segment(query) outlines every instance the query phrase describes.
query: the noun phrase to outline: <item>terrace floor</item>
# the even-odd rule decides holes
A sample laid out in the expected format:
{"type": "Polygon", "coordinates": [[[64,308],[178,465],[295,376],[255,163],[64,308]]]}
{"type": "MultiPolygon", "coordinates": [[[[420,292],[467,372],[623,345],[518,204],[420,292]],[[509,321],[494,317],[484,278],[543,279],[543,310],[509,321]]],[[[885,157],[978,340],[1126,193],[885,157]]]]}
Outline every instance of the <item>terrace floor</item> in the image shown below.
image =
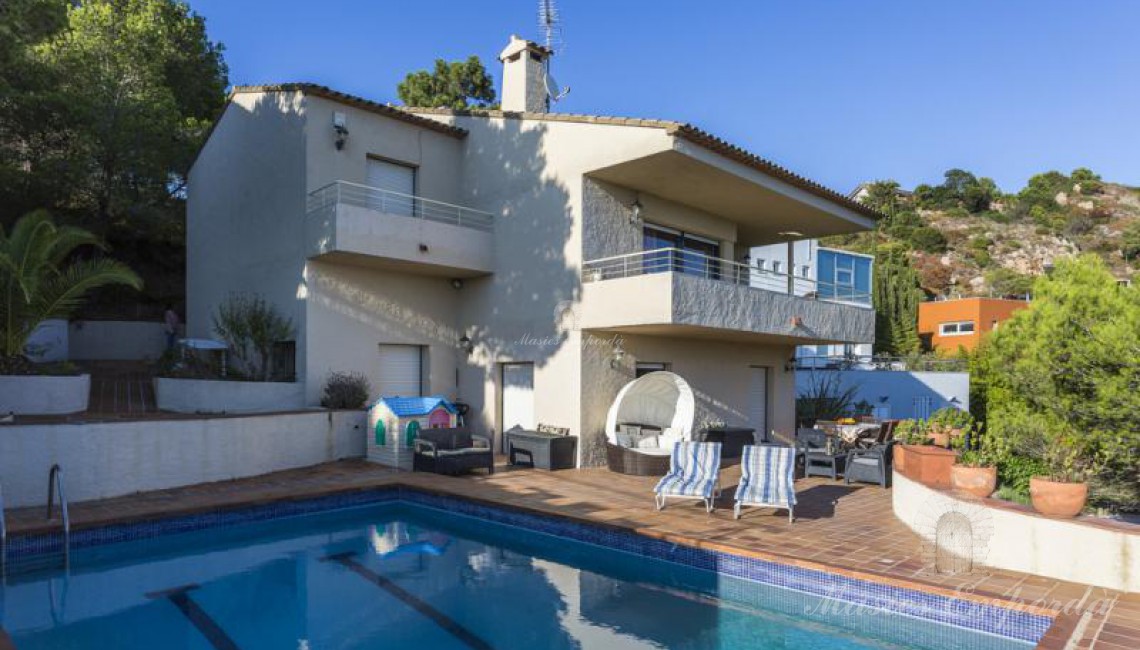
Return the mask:
{"type": "MultiPolygon", "coordinates": [[[[1010,600],[1027,607],[1066,608],[1040,647],[1118,650],[1140,648],[1140,596],[1018,573],[982,568],[956,575],[937,574],[918,537],[893,518],[890,492],[875,486],[849,486],[819,477],[797,481],[797,521],[789,526],[785,512],[750,508],[739,522],[732,518],[731,495],[740,471],[733,466],[722,471],[723,498],[717,511],[710,515],[694,502],[679,502],[659,512],[654,509],[651,491],[656,479],[618,475],[601,468],[552,472],[502,467],[492,477],[479,474],[454,478],[427,474],[396,472],[362,461],[350,460],[244,479],[160,491],[71,505],[71,516],[74,528],[257,504],[275,500],[303,498],[397,484],[628,529],[690,545],[727,550],[772,560],[946,593],[951,590],[967,598],[1010,600]]],[[[45,530],[42,507],[8,511],[10,535],[45,530]]]]}

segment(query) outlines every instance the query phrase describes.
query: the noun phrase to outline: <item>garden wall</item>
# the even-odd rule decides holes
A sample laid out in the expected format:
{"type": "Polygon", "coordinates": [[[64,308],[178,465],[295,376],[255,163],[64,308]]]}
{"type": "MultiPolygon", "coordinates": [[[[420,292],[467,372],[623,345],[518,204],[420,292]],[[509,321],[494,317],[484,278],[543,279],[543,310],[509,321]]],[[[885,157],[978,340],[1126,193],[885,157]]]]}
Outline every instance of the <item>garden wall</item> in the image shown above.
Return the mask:
{"type": "Polygon", "coordinates": [[[299,413],[148,421],[0,426],[0,473],[7,507],[42,506],[46,503],[48,471],[57,462],[63,469],[66,496],[73,502],[256,475],[351,457],[364,456],[364,411],[311,411],[299,413]]]}
{"type": "Polygon", "coordinates": [[[1131,592],[1140,592],[1140,526],[1088,518],[1056,519],[1042,516],[1025,507],[991,499],[975,500],[926,486],[896,471],[893,476],[892,497],[895,516],[921,537],[933,562],[939,537],[948,541],[939,531],[961,533],[965,527],[969,532],[974,562],[992,567],[1131,592]]]}
{"type": "Polygon", "coordinates": [[[90,374],[71,376],[31,375],[22,376],[0,375],[0,415],[15,413],[21,415],[56,415],[76,413],[87,411],[90,389],[90,374]]]}
{"type": "Polygon", "coordinates": [[[159,377],[154,380],[157,407],[161,410],[183,413],[266,413],[302,409],[305,405],[305,385],[298,382],[255,382],[165,378],[159,377]]]}
{"type": "Polygon", "coordinates": [[[881,399],[885,396],[891,412],[883,417],[907,419],[922,417],[946,406],[955,406],[964,410],[969,410],[969,372],[935,372],[868,370],[818,370],[800,370],[796,372],[797,395],[805,394],[824,374],[837,377],[842,389],[852,385],[856,387],[853,403],[864,400],[876,407],[883,406],[881,399]],[[929,405],[929,412],[921,414],[920,402],[929,405]]]}
{"type": "Polygon", "coordinates": [[[166,346],[166,337],[162,323],[155,321],[91,321],[79,320],[70,323],[68,340],[69,358],[73,360],[153,360],[161,356],[166,346]]]}

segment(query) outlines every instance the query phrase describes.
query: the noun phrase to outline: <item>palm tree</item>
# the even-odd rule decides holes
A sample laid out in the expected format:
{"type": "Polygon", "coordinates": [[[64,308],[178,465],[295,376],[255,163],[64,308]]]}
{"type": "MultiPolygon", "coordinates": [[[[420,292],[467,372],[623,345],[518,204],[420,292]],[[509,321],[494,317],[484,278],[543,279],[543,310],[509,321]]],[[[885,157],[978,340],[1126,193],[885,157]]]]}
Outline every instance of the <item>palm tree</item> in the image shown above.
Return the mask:
{"type": "Polygon", "coordinates": [[[142,281],[136,273],[120,262],[107,258],[72,260],[72,253],[81,246],[105,247],[95,235],[82,228],[56,225],[46,211],[36,211],[19,219],[8,234],[0,226],[0,366],[22,365],[25,361],[23,355],[28,338],[45,319],[70,317],[81,304],[86,294],[98,287],[119,284],[141,289],[142,281]]]}

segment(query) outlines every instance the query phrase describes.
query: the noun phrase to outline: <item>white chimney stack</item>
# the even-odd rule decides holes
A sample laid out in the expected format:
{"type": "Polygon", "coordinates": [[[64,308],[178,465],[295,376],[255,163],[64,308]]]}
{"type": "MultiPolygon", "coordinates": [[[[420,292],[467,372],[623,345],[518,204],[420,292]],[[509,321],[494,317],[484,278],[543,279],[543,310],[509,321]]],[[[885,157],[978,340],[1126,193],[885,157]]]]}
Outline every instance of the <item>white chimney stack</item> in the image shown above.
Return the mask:
{"type": "Polygon", "coordinates": [[[545,85],[545,61],[551,54],[548,49],[534,42],[512,35],[508,44],[498,57],[503,64],[503,78],[501,96],[501,110],[513,112],[548,112],[550,102],[545,85]]]}

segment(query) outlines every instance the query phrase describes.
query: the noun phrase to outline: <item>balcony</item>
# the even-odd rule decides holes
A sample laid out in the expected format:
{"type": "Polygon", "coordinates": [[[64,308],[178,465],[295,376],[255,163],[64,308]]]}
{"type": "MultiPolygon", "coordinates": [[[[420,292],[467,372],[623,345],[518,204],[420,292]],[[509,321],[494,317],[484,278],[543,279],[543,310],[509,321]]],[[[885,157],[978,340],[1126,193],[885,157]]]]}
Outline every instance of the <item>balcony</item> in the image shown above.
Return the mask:
{"type": "Polygon", "coordinates": [[[307,200],[306,233],[306,253],[309,258],[348,262],[407,272],[453,277],[470,277],[491,274],[494,262],[493,215],[484,211],[344,181],[335,181],[310,193],[307,200]]]}
{"type": "Polygon", "coordinates": [[[656,249],[584,262],[582,269],[582,303],[581,328],[679,335],[700,334],[741,339],[762,339],[798,344],[869,342],[874,340],[874,316],[869,295],[845,286],[838,286],[750,267],[732,260],[720,259],[681,249],[656,249]]]}

